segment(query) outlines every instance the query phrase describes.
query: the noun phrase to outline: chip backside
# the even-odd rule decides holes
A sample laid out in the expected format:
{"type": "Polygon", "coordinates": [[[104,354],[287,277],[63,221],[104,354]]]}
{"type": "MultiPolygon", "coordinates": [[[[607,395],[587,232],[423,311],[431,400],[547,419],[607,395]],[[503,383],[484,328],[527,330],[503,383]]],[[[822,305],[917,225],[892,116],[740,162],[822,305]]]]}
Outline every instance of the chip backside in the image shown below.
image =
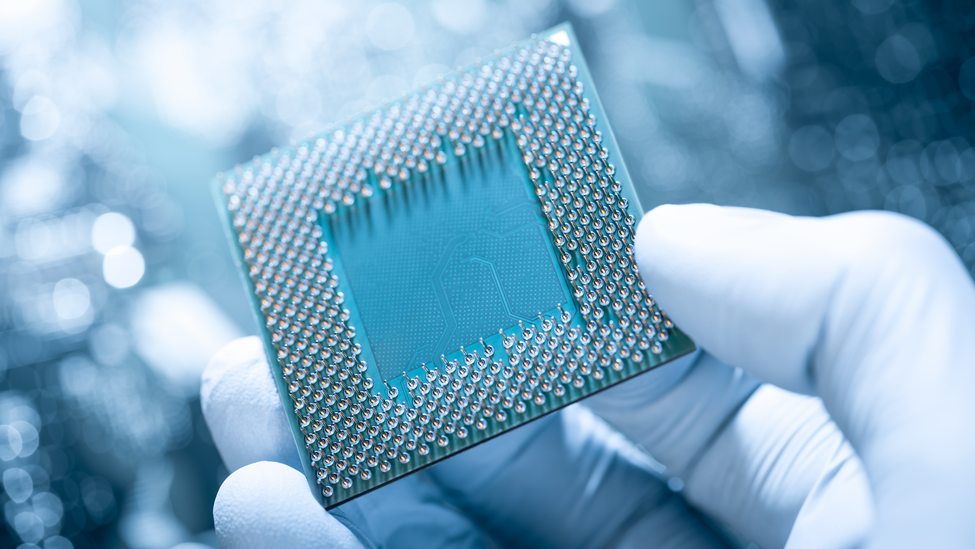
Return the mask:
{"type": "Polygon", "coordinates": [[[287,149],[279,149],[217,177],[213,189],[248,291],[252,297],[270,361],[311,488],[327,509],[693,350],[693,342],[660,311],[642,283],[633,255],[633,233],[642,213],[571,28],[567,23],[509,48],[287,149]]]}

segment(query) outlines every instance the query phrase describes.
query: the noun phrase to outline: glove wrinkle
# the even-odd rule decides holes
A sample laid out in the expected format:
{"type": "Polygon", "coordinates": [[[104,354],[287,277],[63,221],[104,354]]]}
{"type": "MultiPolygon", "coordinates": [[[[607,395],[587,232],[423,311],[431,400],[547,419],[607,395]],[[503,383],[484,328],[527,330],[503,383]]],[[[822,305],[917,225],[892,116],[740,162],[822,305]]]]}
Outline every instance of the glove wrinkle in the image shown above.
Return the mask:
{"type": "Polygon", "coordinates": [[[679,383],[660,396],[644,391],[644,375],[589,398],[584,402],[612,426],[648,451],[653,458],[666,467],[668,475],[685,478],[721,430],[761,384],[743,371],[723,364],[708,354],[701,352],[690,357],[685,369],[679,383]]]}
{"type": "Polygon", "coordinates": [[[488,544],[484,534],[470,519],[448,505],[441,490],[430,480],[426,471],[421,471],[375,490],[343,505],[336,510],[353,526],[349,529],[371,540],[377,549],[395,549],[417,547],[432,549],[486,549],[488,544]]]}
{"type": "Polygon", "coordinates": [[[333,517],[350,531],[358,540],[364,549],[382,549],[375,544],[358,525],[349,518],[341,507],[336,509],[332,509],[329,513],[333,517]]]}
{"type": "Polygon", "coordinates": [[[715,445],[716,441],[727,431],[739,412],[747,403],[751,398],[761,387],[761,385],[755,385],[751,392],[745,393],[742,401],[736,406],[730,406],[727,410],[729,415],[720,423],[716,427],[714,431],[703,443],[700,448],[689,457],[681,468],[679,474],[673,475],[679,478],[693,478],[696,470],[701,461],[715,445]]]}
{"type": "Polygon", "coordinates": [[[647,539],[655,539],[653,548],[708,549],[732,549],[723,538],[706,527],[695,511],[689,507],[680,495],[667,489],[648,495],[640,506],[635,508],[628,519],[621,522],[618,528],[602,547],[613,549],[632,549],[648,547],[647,539]],[[683,529],[667,527],[667,520],[684,521],[691,517],[701,524],[701,528],[692,534],[683,529]]]}
{"type": "MultiPolygon", "coordinates": [[[[468,451],[430,469],[431,477],[442,487],[449,500],[468,515],[504,547],[541,549],[548,548],[609,548],[622,537],[633,539],[626,531],[651,520],[657,509],[668,510],[671,498],[670,491],[657,476],[647,455],[584,407],[576,405],[538,420],[530,447],[505,450],[505,436],[468,451]],[[478,479],[472,484],[466,481],[472,475],[461,458],[476,451],[501,460],[505,467],[493,468],[488,480],[478,479]]],[[[694,513],[674,514],[674,520],[654,530],[641,530],[644,545],[652,547],[683,532],[703,547],[723,547],[694,513]]]]}
{"type": "Polygon", "coordinates": [[[873,511],[874,507],[872,495],[862,463],[848,442],[844,441],[838,448],[807,497],[800,510],[784,549],[854,549],[865,539],[874,523],[873,511]]]}

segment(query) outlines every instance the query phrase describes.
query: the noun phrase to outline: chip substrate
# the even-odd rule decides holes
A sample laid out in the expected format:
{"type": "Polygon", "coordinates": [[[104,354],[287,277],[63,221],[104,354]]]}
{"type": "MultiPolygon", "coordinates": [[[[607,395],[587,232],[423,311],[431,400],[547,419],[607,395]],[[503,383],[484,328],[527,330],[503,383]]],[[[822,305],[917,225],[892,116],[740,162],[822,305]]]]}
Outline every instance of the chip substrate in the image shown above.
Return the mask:
{"type": "Polygon", "coordinates": [[[634,229],[642,213],[570,25],[561,25],[468,66],[290,147],[278,149],[216,177],[213,189],[261,328],[272,368],[311,488],[327,509],[693,350],[695,344],[669,320],[646,291],[633,256],[634,229]]]}

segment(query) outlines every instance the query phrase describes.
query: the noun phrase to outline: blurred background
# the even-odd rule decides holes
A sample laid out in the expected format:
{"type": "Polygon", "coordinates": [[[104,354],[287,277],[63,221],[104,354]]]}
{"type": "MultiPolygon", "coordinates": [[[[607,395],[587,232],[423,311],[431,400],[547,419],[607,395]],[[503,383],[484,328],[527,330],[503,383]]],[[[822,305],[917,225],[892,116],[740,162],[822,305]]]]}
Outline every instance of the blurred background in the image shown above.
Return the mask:
{"type": "Polygon", "coordinates": [[[209,194],[208,181],[217,172],[337,121],[559,22],[573,22],[645,209],[662,203],[701,201],[766,208],[795,214],[822,215],[867,208],[902,212],[936,227],[975,270],[975,11],[961,0],[449,0],[382,2],[226,0],[0,0],[0,469],[2,477],[0,548],[215,548],[211,508],[218,487],[226,474],[202,420],[198,396],[200,372],[215,349],[256,329],[209,194]]]}

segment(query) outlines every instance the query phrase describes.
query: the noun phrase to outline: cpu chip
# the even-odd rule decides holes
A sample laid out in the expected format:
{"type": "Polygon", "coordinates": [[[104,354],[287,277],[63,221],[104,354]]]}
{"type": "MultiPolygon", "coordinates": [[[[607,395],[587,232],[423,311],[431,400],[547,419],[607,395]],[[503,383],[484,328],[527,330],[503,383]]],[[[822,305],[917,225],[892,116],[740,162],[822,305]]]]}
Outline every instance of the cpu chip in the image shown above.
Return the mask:
{"type": "Polygon", "coordinates": [[[633,232],[642,213],[570,26],[562,25],[469,66],[291,147],[279,149],[217,177],[213,189],[262,330],[270,361],[312,491],[328,509],[695,349],[694,344],[658,308],[641,281],[633,255],[633,232]]]}

